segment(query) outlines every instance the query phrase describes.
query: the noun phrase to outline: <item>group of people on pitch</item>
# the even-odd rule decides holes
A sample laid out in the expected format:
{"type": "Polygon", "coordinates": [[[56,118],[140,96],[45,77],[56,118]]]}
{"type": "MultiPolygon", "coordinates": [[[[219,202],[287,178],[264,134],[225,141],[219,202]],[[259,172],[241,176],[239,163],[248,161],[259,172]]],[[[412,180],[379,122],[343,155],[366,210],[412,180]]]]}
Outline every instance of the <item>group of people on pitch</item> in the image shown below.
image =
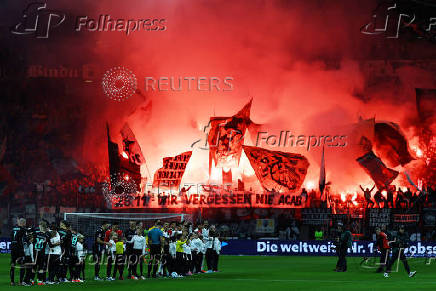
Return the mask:
{"type": "MultiPolygon", "coordinates": [[[[95,265],[95,280],[102,280],[99,275],[101,265],[106,263],[106,280],[111,281],[116,279],[123,280],[124,269],[127,269],[129,279],[135,280],[161,276],[170,277],[181,277],[203,272],[203,257],[205,259],[208,272],[218,272],[218,262],[221,246],[218,233],[213,225],[209,227],[208,222],[198,225],[195,229],[188,223],[163,223],[158,219],[151,228],[145,229],[140,222],[130,221],[128,229],[123,232],[116,223],[111,224],[104,222],[96,232],[93,248],[93,258],[90,262],[95,265]],[[147,276],[143,271],[144,263],[148,265],[147,276]]],[[[15,269],[20,268],[19,286],[55,284],[66,282],[81,282],[85,281],[86,250],[83,235],[72,229],[67,221],[61,221],[59,225],[51,224],[44,220],[40,221],[38,227],[28,227],[24,218],[19,218],[11,233],[11,266],[10,273],[11,285],[15,285],[15,269]]]]}
{"type": "Polygon", "coordinates": [[[377,240],[376,244],[380,253],[380,264],[377,270],[378,274],[384,271],[384,277],[388,278],[391,271],[392,266],[396,261],[401,260],[407,273],[411,277],[415,276],[416,271],[411,271],[406,257],[404,253],[405,249],[409,247],[409,234],[405,230],[404,225],[400,225],[399,229],[395,235],[392,234],[388,235],[385,226],[381,227],[376,227],[377,240]],[[390,253],[393,255],[389,258],[390,253]]]}
{"type": "MultiPolygon", "coordinates": [[[[401,260],[409,277],[414,277],[417,271],[411,271],[404,253],[405,249],[409,247],[409,236],[402,224],[396,233],[388,236],[385,225],[383,229],[377,226],[375,230],[377,237],[376,244],[377,248],[380,253],[380,261],[379,266],[376,272],[380,273],[384,271],[384,277],[388,278],[393,265],[396,261],[401,260]]],[[[338,226],[338,231],[335,243],[336,247],[336,252],[338,256],[338,261],[334,271],[339,272],[347,272],[347,267],[346,256],[349,248],[352,246],[352,235],[350,231],[345,228],[343,224],[339,221],[338,226]]]]}
{"type": "Polygon", "coordinates": [[[37,227],[28,227],[24,218],[19,218],[11,233],[11,262],[10,275],[11,285],[15,285],[15,269],[19,267],[20,273],[19,284],[24,286],[33,285],[36,281],[37,285],[53,284],[56,282],[65,282],[70,281],[77,282],[81,282],[85,272],[85,259],[84,236],[76,231],[72,230],[68,222],[62,220],[59,225],[51,224],[44,220],[40,221],[37,227]],[[67,273],[69,272],[69,280],[67,280],[67,273]]]}
{"type": "Polygon", "coordinates": [[[183,277],[203,272],[203,259],[205,259],[208,272],[217,272],[221,243],[215,226],[209,226],[207,221],[194,228],[190,223],[164,222],[157,220],[151,228],[145,230],[141,222],[129,221],[129,228],[123,232],[116,223],[110,224],[106,222],[102,224],[100,229],[96,232],[93,252],[95,260],[95,280],[103,280],[100,276],[100,265],[107,262],[106,273],[106,281],[112,281],[118,279],[123,280],[124,268],[128,271],[127,278],[135,280],[148,278],[165,277],[183,277]],[[148,265],[147,274],[144,273],[144,264],[148,265]]]}

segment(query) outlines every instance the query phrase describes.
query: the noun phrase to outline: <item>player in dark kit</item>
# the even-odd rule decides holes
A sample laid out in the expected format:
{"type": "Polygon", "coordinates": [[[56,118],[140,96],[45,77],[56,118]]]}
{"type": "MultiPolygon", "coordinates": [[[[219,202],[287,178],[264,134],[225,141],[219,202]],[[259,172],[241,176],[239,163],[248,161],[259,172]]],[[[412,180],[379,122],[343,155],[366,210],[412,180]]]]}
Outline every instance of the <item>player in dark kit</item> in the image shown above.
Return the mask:
{"type": "Polygon", "coordinates": [[[386,233],[382,231],[380,227],[376,227],[375,231],[376,231],[377,238],[376,245],[378,249],[380,252],[380,263],[379,268],[375,271],[378,273],[382,272],[384,268],[387,264],[389,256],[389,252],[390,248],[388,241],[388,237],[386,233]]]}
{"type": "Polygon", "coordinates": [[[76,254],[76,248],[78,240],[78,236],[77,232],[73,231],[72,230],[71,243],[71,253],[69,265],[70,280],[73,282],[79,282],[79,277],[80,273],[79,266],[79,259],[76,254]]]}
{"type": "Polygon", "coordinates": [[[62,252],[62,256],[60,268],[60,281],[63,282],[67,282],[68,280],[66,279],[67,273],[68,268],[71,263],[72,249],[72,232],[71,234],[70,226],[68,222],[64,220],[60,222],[60,229],[58,232],[60,236],[62,252]]]}
{"type": "Polygon", "coordinates": [[[25,253],[24,261],[24,265],[20,270],[20,283],[21,281],[23,286],[30,286],[32,285],[32,281],[34,277],[34,267],[33,269],[34,263],[33,251],[34,235],[34,230],[31,228],[27,228],[26,231],[26,235],[24,241],[24,255],[25,253]]]}
{"type": "Polygon", "coordinates": [[[50,238],[47,227],[47,223],[44,221],[39,222],[39,228],[35,232],[34,252],[35,264],[35,268],[37,275],[37,285],[45,285],[46,278],[47,258],[45,251],[47,243],[50,238]]]}
{"type": "Polygon", "coordinates": [[[26,231],[25,227],[26,225],[26,221],[23,217],[17,220],[17,225],[13,227],[11,235],[11,263],[10,274],[11,286],[15,285],[14,279],[15,275],[15,268],[16,264],[23,265],[24,255],[24,247],[23,243],[26,235],[26,231]]]}
{"type": "Polygon", "coordinates": [[[95,239],[93,247],[94,258],[95,262],[95,280],[102,280],[99,275],[100,270],[100,266],[103,261],[104,257],[105,247],[106,245],[110,245],[110,243],[105,241],[105,235],[110,226],[108,222],[103,222],[100,228],[96,231],[95,235],[95,239]]]}
{"type": "Polygon", "coordinates": [[[136,266],[134,261],[136,257],[133,253],[133,242],[131,242],[133,237],[136,233],[136,222],[134,221],[130,221],[129,224],[129,229],[125,231],[125,234],[124,234],[126,242],[126,254],[125,254],[128,259],[128,278],[131,279],[135,279],[133,270],[133,267],[136,266]]]}
{"type": "Polygon", "coordinates": [[[338,225],[338,236],[336,242],[336,250],[338,257],[338,259],[335,271],[338,272],[346,272],[347,270],[347,265],[346,258],[347,252],[349,247],[351,247],[352,241],[352,235],[350,231],[346,230],[341,222],[339,222],[338,225]]]}
{"type": "Polygon", "coordinates": [[[416,271],[411,271],[406,258],[404,254],[404,249],[409,247],[409,234],[405,231],[405,227],[401,224],[398,231],[396,236],[394,236],[394,241],[391,242],[390,245],[392,249],[392,255],[391,259],[386,267],[386,272],[384,273],[384,277],[388,278],[391,271],[392,265],[399,259],[401,260],[407,273],[411,277],[415,276],[416,271]]]}

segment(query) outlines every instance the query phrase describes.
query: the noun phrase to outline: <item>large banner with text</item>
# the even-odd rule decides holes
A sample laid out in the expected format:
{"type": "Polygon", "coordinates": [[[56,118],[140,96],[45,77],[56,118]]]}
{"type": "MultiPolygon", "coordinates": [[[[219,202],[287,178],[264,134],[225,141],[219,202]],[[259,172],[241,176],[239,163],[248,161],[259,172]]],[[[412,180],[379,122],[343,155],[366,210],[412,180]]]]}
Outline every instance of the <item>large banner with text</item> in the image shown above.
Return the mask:
{"type": "Polygon", "coordinates": [[[155,194],[131,196],[124,196],[116,198],[112,202],[112,208],[177,208],[264,208],[300,208],[304,207],[305,200],[298,194],[291,193],[263,194],[257,194],[238,191],[230,193],[218,193],[196,194],[155,194]]]}
{"type": "MultiPolygon", "coordinates": [[[[223,243],[221,253],[227,255],[255,255],[286,256],[295,255],[302,256],[336,256],[336,249],[334,243],[330,241],[289,241],[267,240],[230,240],[223,243]]],[[[413,242],[404,251],[407,257],[436,257],[436,242],[413,242]]],[[[375,242],[369,241],[353,241],[352,247],[347,250],[349,256],[363,257],[380,256],[376,249],[375,242]]]]}

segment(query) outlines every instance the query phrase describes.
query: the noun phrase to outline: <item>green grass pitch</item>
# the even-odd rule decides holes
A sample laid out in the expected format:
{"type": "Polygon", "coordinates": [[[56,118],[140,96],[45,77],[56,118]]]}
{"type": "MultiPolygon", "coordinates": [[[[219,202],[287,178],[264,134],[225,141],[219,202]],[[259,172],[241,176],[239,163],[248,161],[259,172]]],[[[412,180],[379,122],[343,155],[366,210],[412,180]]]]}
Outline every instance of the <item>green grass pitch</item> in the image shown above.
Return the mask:
{"type": "MultiPolygon", "coordinates": [[[[348,258],[348,272],[344,273],[333,272],[336,262],[336,257],[307,257],[295,256],[277,257],[255,256],[221,256],[219,267],[222,272],[199,275],[177,279],[151,279],[136,281],[129,280],[109,282],[104,281],[98,282],[93,281],[93,266],[87,266],[87,279],[85,283],[65,283],[57,285],[25,287],[17,286],[13,287],[9,286],[9,255],[0,255],[0,291],[30,288],[65,290],[65,288],[79,290],[103,290],[110,291],[139,290],[183,290],[190,291],[199,290],[204,291],[217,290],[226,291],[235,290],[242,291],[247,290],[251,291],[260,290],[264,291],[273,290],[384,290],[436,290],[436,260],[427,265],[424,259],[410,259],[409,263],[412,270],[417,270],[417,276],[409,279],[401,263],[397,272],[393,272],[390,278],[384,278],[382,274],[377,274],[373,268],[365,268],[360,265],[362,258],[348,258]]],[[[105,273],[105,266],[102,266],[101,275],[105,273]]],[[[19,275],[17,270],[15,277],[17,281],[19,275]]]]}

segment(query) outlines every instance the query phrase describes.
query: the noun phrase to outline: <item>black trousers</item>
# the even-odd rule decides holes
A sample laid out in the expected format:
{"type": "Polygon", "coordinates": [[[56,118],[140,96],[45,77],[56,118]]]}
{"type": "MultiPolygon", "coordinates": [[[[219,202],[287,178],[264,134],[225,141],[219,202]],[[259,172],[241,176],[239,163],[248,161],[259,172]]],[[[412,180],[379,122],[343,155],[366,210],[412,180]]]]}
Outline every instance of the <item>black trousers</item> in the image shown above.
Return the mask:
{"type": "Polygon", "coordinates": [[[116,278],[117,270],[119,273],[120,278],[124,277],[123,276],[123,274],[125,263],[125,258],[124,254],[117,254],[115,257],[115,264],[113,272],[113,278],[116,278]]]}
{"type": "Polygon", "coordinates": [[[149,278],[152,271],[153,273],[152,277],[156,277],[157,269],[158,269],[158,265],[161,259],[161,245],[159,244],[151,244],[150,247],[150,259],[148,265],[148,276],[149,278]]]}
{"type": "Polygon", "coordinates": [[[95,273],[95,277],[99,277],[100,267],[101,263],[103,262],[104,256],[104,250],[102,250],[96,249],[94,253],[94,257],[95,263],[94,269],[95,273]]]}
{"type": "Polygon", "coordinates": [[[47,257],[44,252],[44,250],[40,250],[42,251],[36,251],[35,256],[35,263],[36,261],[35,269],[37,273],[37,277],[38,281],[42,282],[45,281],[47,265],[47,257]]]}
{"type": "Polygon", "coordinates": [[[70,275],[70,279],[72,280],[80,278],[79,277],[78,270],[78,266],[79,260],[77,256],[71,256],[69,262],[68,266],[70,275]]]}
{"type": "Polygon", "coordinates": [[[215,250],[212,255],[213,255],[213,259],[212,270],[216,272],[218,271],[218,269],[219,255],[215,250]]]}
{"type": "Polygon", "coordinates": [[[393,252],[391,259],[386,267],[386,272],[390,272],[393,264],[398,260],[398,257],[401,260],[407,273],[409,274],[410,272],[410,268],[408,264],[407,260],[404,254],[404,249],[400,249],[393,252]]]}
{"type": "MultiPolygon", "coordinates": [[[[64,253],[61,258],[60,267],[60,278],[65,279],[66,279],[68,270],[71,264],[71,257],[69,253],[65,252],[64,253]]],[[[71,277],[71,272],[70,275],[71,277]]]]}
{"type": "Polygon", "coordinates": [[[15,267],[16,265],[20,265],[24,263],[24,250],[21,248],[17,246],[12,246],[11,251],[11,259],[10,278],[11,282],[14,282],[15,272],[15,267]]]}
{"type": "Polygon", "coordinates": [[[208,270],[217,271],[218,269],[218,262],[219,256],[216,251],[211,248],[208,248],[206,251],[206,262],[208,270]]]}
{"type": "MultiPolygon", "coordinates": [[[[142,250],[138,249],[133,249],[129,257],[129,274],[133,275],[137,277],[138,277],[137,268],[139,262],[141,261],[142,257],[142,250]]],[[[141,274],[142,276],[142,271],[141,274]]]]}
{"type": "Polygon", "coordinates": [[[124,254],[127,259],[127,266],[128,276],[129,278],[132,274],[131,272],[132,270],[132,266],[134,263],[134,259],[133,250],[130,249],[130,247],[125,249],[125,253],[124,254]]]}
{"type": "Polygon", "coordinates": [[[382,272],[387,265],[388,264],[389,256],[389,249],[381,249],[380,252],[381,252],[380,257],[380,261],[379,266],[377,270],[377,272],[382,272]]]}
{"type": "Polygon", "coordinates": [[[203,259],[203,253],[199,252],[192,251],[192,258],[195,271],[197,273],[201,272],[201,270],[203,259]]]}
{"type": "Polygon", "coordinates": [[[164,258],[163,256],[162,260],[165,261],[165,265],[168,271],[169,275],[174,272],[177,272],[176,267],[176,259],[171,256],[173,255],[168,254],[164,254],[164,258]]]}
{"type": "Polygon", "coordinates": [[[114,262],[115,256],[114,254],[109,254],[108,257],[107,263],[106,276],[107,278],[111,277],[112,266],[114,262]]]}
{"type": "Polygon", "coordinates": [[[337,250],[338,259],[336,267],[337,272],[338,271],[343,271],[343,272],[347,271],[347,263],[346,259],[347,251],[348,248],[346,246],[344,247],[339,247],[337,250]]]}
{"type": "Polygon", "coordinates": [[[167,272],[169,276],[170,276],[173,271],[172,270],[172,265],[171,267],[172,260],[171,260],[172,258],[170,254],[169,253],[169,245],[164,245],[163,247],[163,251],[161,259],[162,270],[164,277],[167,272]]]}
{"type": "Polygon", "coordinates": [[[79,261],[77,265],[77,275],[79,279],[85,280],[85,264],[86,266],[85,259],[87,258],[79,258],[79,261]]]}
{"type": "Polygon", "coordinates": [[[187,272],[189,272],[193,273],[194,267],[192,258],[192,254],[185,254],[186,262],[186,266],[187,272]]]}
{"type": "Polygon", "coordinates": [[[185,275],[188,271],[187,265],[187,261],[184,253],[180,252],[177,252],[176,255],[176,270],[177,274],[181,275],[185,275]]]}
{"type": "Polygon", "coordinates": [[[33,259],[29,256],[25,256],[24,265],[20,271],[20,282],[30,283],[30,282],[34,277],[34,266],[32,260],[33,259]]]}
{"type": "Polygon", "coordinates": [[[61,262],[60,255],[52,254],[51,253],[48,257],[48,264],[49,276],[49,280],[50,282],[54,282],[56,276],[59,280],[61,277],[61,271],[62,271],[60,267],[61,266],[61,262]]]}

